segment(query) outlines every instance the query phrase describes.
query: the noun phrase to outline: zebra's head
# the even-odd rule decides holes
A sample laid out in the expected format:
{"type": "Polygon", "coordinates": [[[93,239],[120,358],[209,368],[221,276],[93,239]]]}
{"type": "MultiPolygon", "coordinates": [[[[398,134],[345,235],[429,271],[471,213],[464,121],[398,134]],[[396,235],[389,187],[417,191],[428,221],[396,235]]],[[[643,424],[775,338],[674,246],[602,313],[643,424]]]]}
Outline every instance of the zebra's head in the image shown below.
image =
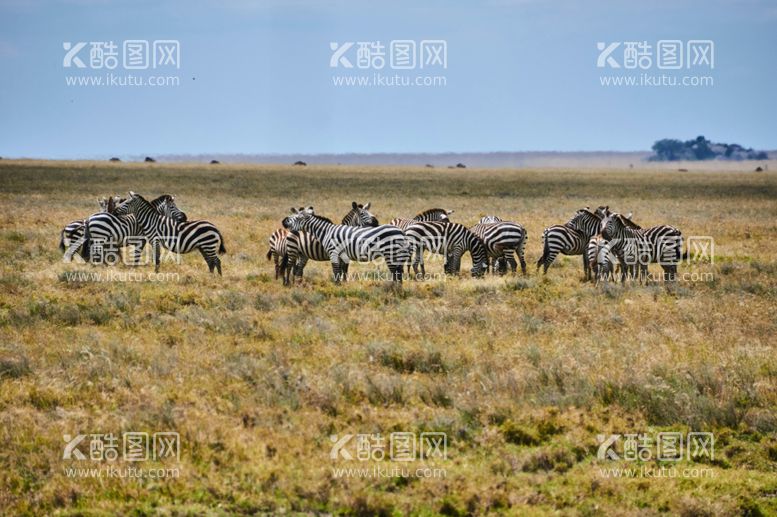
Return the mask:
{"type": "Polygon", "coordinates": [[[413,219],[416,221],[431,221],[450,222],[449,215],[455,212],[454,210],[450,210],[439,208],[432,208],[424,211],[416,215],[413,219]]]}
{"type": "Polygon", "coordinates": [[[301,207],[298,209],[293,207],[290,209],[291,215],[283,219],[282,224],[286,229],[297,232],[303,230],[304,223],[312,218],[314,214],[314,210],[312,206],[306,207],[301,207]]]}
{"type": "Polygon", "coordinates": [[[109,212],[109,200],[106,198],[98,198],[98,203],[101,212],[109,212]]]}
{"type": "Polygon", "coordinates": [[[568,221],[567,226],[575,229],[590,237],[598,233],[601,226],[601,218],[593,212],[591,212],[589,206],[576,211],[572,218],[568,221]]]}
{"type": "Polygon", "coordinates": [[[164,216],[172,219],[177,222],[187,222],[187,215],[176,206],[174,196],[169,195],[165,195],[156,209],[164,216]]]}
{"type": "Polygon", "coordinates": [[[594,214],[602,220],[603,220],[612,213],[609,208],[609,206],[599,206],[594,212],[594,214]]]}
{"type": "Polygon", "coordinates": [[[369,202],[363,205],[354,201],[352,204],[352,209],[345,217],[341,223],[345,225],[364,227],[375,227],[379,225],[377,218],[368,211],[372,203],[369,202]]]}
{"type": "Polygon", "coordinates": [[[489,224],[493,223],[504,222],[500,217],[493,215],[486,215],[480,219],[479,224],[489,224]]]}
{"type": "Polygon", "coordinates": [[[150,205],[147,200],[140,195],[130,191],[129,193],[129,197],[114,209],[113,214],[119,216],[123,216],[136,213],[140,208],[146,205],[150,205]]]}
{"type": "Polygon", "coordinates": [[[626,233],[626,229],[633,230],[637,230],[641,228],[630,219],[631,213],[627,216],[617,213],[610,213],[602,222],[602,229],[601,233],[604,238],[608,240],[622,237],[626,233]]]}

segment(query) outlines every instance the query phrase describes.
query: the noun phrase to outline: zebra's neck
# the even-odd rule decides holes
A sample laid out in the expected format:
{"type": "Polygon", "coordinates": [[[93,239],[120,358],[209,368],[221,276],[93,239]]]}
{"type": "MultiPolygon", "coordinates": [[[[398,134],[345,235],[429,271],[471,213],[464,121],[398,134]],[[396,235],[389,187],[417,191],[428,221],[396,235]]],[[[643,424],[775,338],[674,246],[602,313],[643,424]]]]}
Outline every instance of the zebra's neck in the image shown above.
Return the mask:
{"type": "Polygon", "coordinates": [[[301,225],[301,230],[309,233],[314,236],[319,240],[323,242],[324,237],[327,233],[335,224],[322,218],[314,215],[308,219],[303,221],[301,225]]]}
{"type": "Polygon", "coordinates": [[[343,219],[341,224],[345,225],[354,226],[360,226],[360,220],[358,212],[352,209],[343,219]]]}
{"type": "Polygon", "coordinates": [[[146,231],[154,232],[155,231],[159,231],[164,225],[164,218],[149,202],[143,202],[137,210],[137,219],[146,231]]]}

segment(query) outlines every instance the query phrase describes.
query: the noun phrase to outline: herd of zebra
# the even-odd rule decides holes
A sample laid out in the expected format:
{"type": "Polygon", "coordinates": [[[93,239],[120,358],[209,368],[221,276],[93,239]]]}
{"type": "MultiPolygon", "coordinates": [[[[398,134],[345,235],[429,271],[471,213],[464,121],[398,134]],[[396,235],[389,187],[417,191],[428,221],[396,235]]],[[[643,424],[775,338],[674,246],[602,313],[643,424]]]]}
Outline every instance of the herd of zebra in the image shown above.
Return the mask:
{"type": "Polygon", "coordinates": [[[220,255],[226,252],[222,235],[215,225],[205,220],[188,220],[188,216],[176,206],[174,197],[166,194],[150,201],[131,191],[128,198],[111,197],[98,200],[100,211],[84,219],[70,222],[60,233],[60,248],[64,253],[64,260],[69,262],[77,252],[85,261],[111,264],[119,261],[119,249],[131,244],[135,247],[130,264],[135,265],[140,264],[140,257],[146,243],[151,241],[155,271],[159,271],[161,247],[178,254],[199,250],[206,262],[211,273],[215,270],[222,275],[220,255]]]}
{"type": "MultiPolygon", "coordinates": [[[[347,279],[349,263],[353,261],[367,261],[382,257],[386,262],[393,281],[401,282],[406,264],[409,275],[411,263],[415,277],[426,277],[423,259],[424,251],[445,256],[445,274],[457,274],[460,270],[462,254],[469,252],[472,259],[472,276],[481,276],[490,271],[503,275],[509,266],[515,274],[517,269],[516,254],[521,265],[522,273],[526,274],[525,248],[527,233],[522,225],[493,215],[486,216],[470,228],[450,220],[453,210],[437,208],[423,211],[411,219],[397,218],[382,226],[369,210],[370,204],[354,203],[339,225],[316,213],[312,207],[291,209],[291,214],[282,221],[283,228],[275,230],[269,238],[268,260],[274,260],[276,279],[282,278],[285,285],[292,283],[294,278],[302,278],[305,266],[309,260],[331,262],[335,282],[347,279]]],[[[643,229],[628,217],[611,211],[608,206],[601,206],[592,212],[588,207],[576,211],[567,223],[547,227],[543,233],[543,254],[536,264],[545,274],[558,255],[582,255],[585,279],[597,282],[615,279],[616,265],[620,270],[620,280],[634,279],[642,283],[647,281],[647,267],[650,262],[661,264],[665,280],[676,280],[677,266],[682,256],[682,234],[676,227],[661,225],[643,229]]]]}
{"type": "MultiPolygon", "coordinates": [[[[334,282],[347,280],[350,261],[364,262],[382,258],[388,267],[392,281],[401,282],[406,272],[412,278],[425,278],[424,252],[443,255],[445,274],[459,274],[462,256],[468,252],[472,259],[471,274],[477,278],[489,272],[504,274],[510,269],[515,273],[519,261],[522,273],[526,274],[525,247],[528,233],[521,224],[492,215],[486,216],[470,228],[450,220],[453,210],[436,208],[423,211],[411,219],[397,218],[382,226],[370,210],[370,204],[354,203],[339,225],[316,213],[312,207],[291,209],[291,214],[282,220],[283,227],[270,234],[267,259],[275,261],[275,276],[288,285],[301,278],[308,260],[331,262],[334,282]]],[[[131,191],[128,198],[111,197],[99,200],[100,211],[84,219],[71,222],[61,231],[60,247],[67,262],[78,252],[87,262],[115,263],[122,247],[132,244],[135,248],[131,264],[137,265],[145,244],[151,241],[155,268],[158,273],[161,247],[178,254],[199,250],[211,271],[222,273],[220,255],[226,252],[221,232],[211,222],[190,219],[176,205],[174,196],[165,194],[150,201],[131,191]]],[[[642,228],[627,216],[611,211],[608,206],[578,209],[567,223],[547,227],[543,233],[543,254],[536,264],[545,274],[559,254],[582,256],[585,279],[597,282],[612,280],[618,274],[621,280],[648,281],[648,263],[659,263],[663,269],[665,280],[675,280],[682,255],[682,234],[677,228],[665,225],[642,228]]]]}

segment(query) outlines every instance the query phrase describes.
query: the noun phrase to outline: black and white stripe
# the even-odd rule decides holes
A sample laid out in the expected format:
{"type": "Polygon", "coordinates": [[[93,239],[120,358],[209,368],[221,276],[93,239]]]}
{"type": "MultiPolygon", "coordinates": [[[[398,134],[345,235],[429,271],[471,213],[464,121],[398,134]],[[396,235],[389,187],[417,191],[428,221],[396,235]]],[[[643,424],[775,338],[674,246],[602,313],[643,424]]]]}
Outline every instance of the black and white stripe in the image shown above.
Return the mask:
{"type": "Polygon", "coordinates": [[[371,205],[369,202],[363,205],[354,201],[352,204],[352,208],[344,217],[341,224],[346,226],[365,227],[375,227],[379,225],[377,218],[368,211],[371,205]]]}
{"type": "MultiPolygon", "coordinates": [[[[521,264],[522,273],[526,275],[526,263],[524,255],[524,250],[528,232],[518,223],[503,221],[484,223],[482,218],[480,223],[472,227],[471,231],[483,241],[488,253],[489,263],[493,263],[493,268],[501,273],[505,272],[509,263],[512,272],[516,272],[517,266],[515,256],[516,252],[521,264]]],[[[490,215],[489,220],[492,218],[499,219],[490,215]]]]}
{"type": "MultiPolygon", "coordinates": [[[[81,219],[69,222],[61,231],[59,247],[63,254],[70,246],[74,242],[83,238],[85,229],[86,219],[81,219]]],[[[118,204],[122,203],[126,199],[116,196],[108,198],[98,198],[98,204],[101,212],[112,212],[118,204]]],[[[79,246],[78,250],[82,256],[86,261],[88,257],[84,252],[83,246],[79,246]]]]}
{"type": "Polygon", "coordinates": [[[595,283],[605,282],[614,279],[614,272],[615,263],[617,259],[611,250],[610,243],[601,234],[597,234],[589,240],[587,248],[588,259],[592,272],[595,283]]]}
{"type": "Polygon", "coordinates": [[[440,208],[433,208],[421,212],[411,219],[401,218],[396,218],[390,221],[390,224],[398,227],[404,231],[412,224],[416,222],[438,221],[445,222],[449,222],[449,215],[455,212],[452,210],[448,210],[440,208]]]}
{"type": "MultiPolygon", "coordinates": [[[[130,192],[130,199],[116,210],[116,214],[134,216],[137,224],[145,237],[153,244],[155,271],[159,271],[160,251],[160,246],[179,254],[188,253],[194,250],[199,250],[208,265],[211,274],[216,269],[221,276],[221,262],[218,255],[226,252],[222,235],[218,229],[211,223],[203,220],[193,221],[177,221],[160,213],[154,206],[140,195],[130,192]]],[[[162,203],[162,210],[170,210],[169,204],[174,202],[169,195],[162,203]]]]}
{"type": "MultiPolygon", "coordinates": [[[[105,264],[114,264],[119,260],[118,248],[124,247],[131,243],[135,248],[132,264],[138,264],[140,255],[146,244],[146,240],[135,216],[127,212],[127,205],[128,201],[124,201],[109,212],[98,213],[91,216],[85,221],[83,237],[71,243],[65,254],[65,260],[69,261],[77,250],[83,245],[83,250],[82,254],[87,261],[98,260],[105,264]]],[[[175,204],[173,196],[165,194],[151,201],[153,208],[160,214],[170,217],[175,217],[175,221],[186,221],[186,214],[179,210],[175,204]]]]}
{"type": "Polygon", "coordinates": [[[611,241],[616,256],[623,257],[622,261],[633,268],[639,268],[639,278],[647,280],[647,267],[649,263],[657,263],[663,268],[663,276],[665,281],[673,281],[677,279],[677,265],[683,257],[682,252],[683,240],[681,231],[675,227],[668,225],[659,225],[644,229],[633,223],[629,217],[625,217],[620,214],[610,214],[602,223],[602,233],[604,237],[611,241]],[[617,244],[624,246],[624,250],[616,249],[617,244]]]}
{"type": "Polygon", "coordinates": [[[432,253],[444,255],[446,260],[444,269],[446,273],[459,273],[462,255],[468,250],[471,254],[473,265],[471,272],[473,276],[481,276],[487,267],[487,251],[481,239],[466,227],[457,223],[441,221],[414,222],[405,231],[414,254],[413,264],[414,272],[417,276],[419,262],[421,267],[421,275],[425,277],[425,269],[423,261],[424,249],[432,253]]]}
{"type": "Polygon", "coordinates": [[[387,263],[393,281],[401,283],[404,265],[409,261],[409,252],[407,239],[401,229],[391,225],[363,228],[333,224],[331,220],[315,214],[312,206],[302,210],[291,208],[292,214],[283,220],[283,227],[297,232],[305,231],[320,241],[327,253],[332,266],[334,281],[338,283],[347,278],[350,261],[366,262],[381,258],[387,263]]]}
{"type": "Polygon", "coordinates": [[[569,256],[582,255],[585,279],[590,279],[590,269],[586,250],[590,239],[599,232],[601,224],[601,217],[596,213],[591,212],[587,207],[577,211],[569,221],[562,225],[556,225],[546,228],[543,233],[543,254],[537,263],[537,269],[543,266],[543,273],[546,274],[549,267],[560,253],[569,256]]]}
{"type": "Polygon", "coordinates": [[[266,253],[267,260],[273,260],[275,268],[275,278],[276,280],[283,275],[287,266],[286,262],[288,261],[287,238],[291,232],[285,229],[276,229],[270,236],[268,240],[269,248],[267,254],[266,253]]]}

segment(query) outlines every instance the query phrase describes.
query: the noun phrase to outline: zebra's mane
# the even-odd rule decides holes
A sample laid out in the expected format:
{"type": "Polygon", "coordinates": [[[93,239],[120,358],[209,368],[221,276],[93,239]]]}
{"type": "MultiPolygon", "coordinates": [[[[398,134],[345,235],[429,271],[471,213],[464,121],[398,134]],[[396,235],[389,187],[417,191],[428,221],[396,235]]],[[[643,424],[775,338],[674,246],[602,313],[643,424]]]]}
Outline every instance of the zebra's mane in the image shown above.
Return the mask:
{"type": "Polygon", "coordinates": [[[418,219],[426,215],[429,215],[439,213],[447,216],[447,210],[440,208],[431,208],[433,209],[428,209],[421,212],[416,215],[413,219],[418,219]]]}
{"type": "Polygon", "coordinates": [[[615,214],[621,221],[624,226],[634,229],[642,229],[641,226],[640,226],[635,223],[629,218],[621,214],[615,214]]]}
{"type": "Polygon", "coordinates": [[[311,217],[316,219],[318,220],[322,220],[330,224],[334,224],[332,220],[324,216],[323,216],[316,214],[311,214],[311,217]]]}

